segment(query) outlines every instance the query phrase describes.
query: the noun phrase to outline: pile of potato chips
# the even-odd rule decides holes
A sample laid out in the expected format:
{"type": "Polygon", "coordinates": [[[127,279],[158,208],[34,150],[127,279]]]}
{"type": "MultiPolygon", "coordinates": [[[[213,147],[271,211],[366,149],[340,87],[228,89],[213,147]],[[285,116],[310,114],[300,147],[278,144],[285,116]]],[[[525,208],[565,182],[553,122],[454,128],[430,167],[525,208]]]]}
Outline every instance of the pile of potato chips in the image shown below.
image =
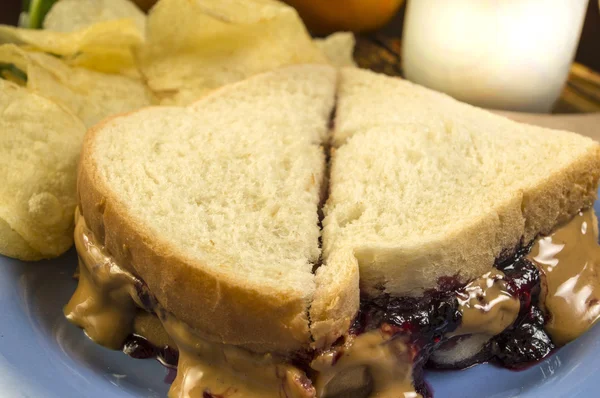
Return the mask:
{"type": "Polygon", "coordinates": [[[84,131],[108,117],[154,104],[187,105],[214,89],[278,67],[302,63],[328,63],[338,66],[353,65],[354,37],[348,33],[337,33],[326,39],[312,40],[295,10],[276,0],[160,0],[146,16],[131,0],[58,0],[43,19],[43,29],[28,29],[0,25],[0,109],[4,110],[0,123],[0,177],[5,182],[0,188],[0,253],[29,261],[59,256],[72,245],[73,213],[76,202],[76,165],[84,131]]]}
{"type": "Polygon", "coordinates": [[[46,97],[35,94],[12,82],[0,78],[0,176],[0,253],[25,260],[35,260],[58,256],[72,246],[72,234],[73,212],[76,200],[75,192],[76,178],[75,170],[79,155],[80,145],[86,129],[80,119],[46,97]]]}

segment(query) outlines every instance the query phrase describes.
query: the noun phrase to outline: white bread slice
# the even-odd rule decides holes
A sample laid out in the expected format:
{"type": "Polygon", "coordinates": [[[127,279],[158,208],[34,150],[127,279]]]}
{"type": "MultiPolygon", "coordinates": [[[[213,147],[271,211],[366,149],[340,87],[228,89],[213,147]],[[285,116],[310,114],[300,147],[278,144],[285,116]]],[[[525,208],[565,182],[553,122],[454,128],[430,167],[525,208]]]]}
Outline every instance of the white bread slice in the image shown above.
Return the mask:
{"type": "Polygon", "coordinates": [[[333,157],[329,198],[325,210],[323,241],[324,255],[327,263],[341,251],[353,251],[359,265],[361,291],[373,295],[387,293],[398,296],[419,295],[425,290],[436,288],[440,277],[455,276],[461,283],[476,278],[489,270],[500,255],[513,251],[521,242],[527,243],[539,234],[547,234],[558,224],[572,217],[576,212],[593,204],[600,175],[600,146],[590,139],[571,133],[520,124],[454,100],[447,96],[401,80],[362,70],[342,69],[334,136],[338,147],[333,157]]]}
{"type": "MultiPolygon", "coordinates": [[[[222,88],[187,108],[161,107],[149,108],[109,120],[89,131],[84,142],[78,180],[79,202],[86,222],[118,262],[145,281],[163,307],[212,341],[241,345],[256,351],[289,351],[309,346],[311,340],[308,309],[315,297],[326,303],[311,268],[320,258],[318,217],[317,213],[325,165],[322,143],[326,136],[328,123],[334,100],[336,72],[329,66],[297,66],[274,71],[222,88]]],[[[358,281],[348,277],[341,288],[358,296],[358,281]]],[[[355,307],[340,315],[347,328],[356,311],[355,307]]]]}

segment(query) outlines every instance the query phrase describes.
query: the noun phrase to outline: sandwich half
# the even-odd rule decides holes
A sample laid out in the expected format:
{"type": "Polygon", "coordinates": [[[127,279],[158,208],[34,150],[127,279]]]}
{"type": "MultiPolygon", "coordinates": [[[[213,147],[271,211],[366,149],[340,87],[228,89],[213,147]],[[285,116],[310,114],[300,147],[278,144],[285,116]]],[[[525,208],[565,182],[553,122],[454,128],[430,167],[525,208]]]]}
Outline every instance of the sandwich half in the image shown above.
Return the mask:
{"type": "Polygon", "coordinates": [[[598,269],[597,222],[591,208],[595,200],[600,174],[600,146],[592,140],[572,133],[519,124],[408,82],[358,69],[345,69],[341,72],[335,122],[329,196],[324,212],[323,252],[326,266],[332,266],[338,258],[351,255],[357,260],[360,274],[361,310],[349,336],[336,355],[355,355],[349,346],[375,338],[392,358],[400,351],[411,365],[394,373],[380,371],[374,390],[384,396],[402,396],[399,392],[429,394],[420,379],[423,366],[462,367],[489,360],[515,369],[547,356],[554,348],[572,340],[592,325],[600,314],[598,269]],[[405,376],[406,384],[397,384],[405,376]]]}
{"type": "MultiPolygon", "coordinates": [[[[68,319],[84,328],[90,338],[108,347],[119,348],[128,343],[128,336],[141,337],[178,350],[178,361],[173,351],[162,350],[162,360],[180,368],[171,389],[170,396],[219,396],[225,391],[235,391],[241,396],[314,396],[314,389],[302,368],[291,364],[303,360],[313,345],[329,344],[347,330],[358,308],[358,269],[342,262],[343,269],[335,270],[323,266],[315,276],[320,260],[319,206],[322,199],[326,163],[324,151],[335,94],[336,70],[327,66],[297,66],[265,74],[221,89],[186,108],[157,106],[110,118],[88,132],[84,142],[78,174],[78,206],[75,239],[80,260],[78,289],[64,310],[68,319]]],[[[139,339],[127,348],[135,354],[139,339]]]]}

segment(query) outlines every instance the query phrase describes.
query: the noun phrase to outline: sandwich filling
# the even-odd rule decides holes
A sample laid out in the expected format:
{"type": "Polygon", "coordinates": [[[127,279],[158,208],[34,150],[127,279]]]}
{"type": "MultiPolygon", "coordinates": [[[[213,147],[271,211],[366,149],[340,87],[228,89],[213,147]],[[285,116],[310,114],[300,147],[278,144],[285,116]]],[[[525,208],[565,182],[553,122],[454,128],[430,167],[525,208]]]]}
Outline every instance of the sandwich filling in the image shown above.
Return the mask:
{"type": "Polygon", "coordinates": [[[363,298],[359,313],[349,332],[327,350],[297,353],[294,358],[254,353],[239,347],[207,341],[159,305],[142,281],[114,260],[96,240],[78,210],[76,216],[75,242],[79,257],[79,281],[77,289],[64,310],[66,317],[84,330],[93,341],[110,348],[120,349],[137,358],[156,357],[167,366],[177,367],[177,375],[168,394],[172,397],[263,397],[267,396],[310,397],[376,396],[381,397],[423,397],[431,396],[423,379],[423,368],[428,367],[459,368],[482,362],[493,362],[509,368],[521,368],[546,357],[557,347],[572,341],[592,326],[600,315],[600,251],[596,218],[592,209],[580,213],[549,236],[541,237],[508,258],[496,263],[494,269],[463,287],[452,277],[439,281],[439,287],[420,298],[393,297],[363,298]]]}
{"type": "Polygon", "coordinates": [[[231,345],[212,343],[195,334],[186,324],[180,321],[158,304],[141,280],[137,278],[116,262],[97,241],[87,226],[78,209],[76,213],[75,242],[79,258],[79,281],[77,289],[64,310],[67,319],[84,329],[87,335],[94,341],[109,348],[120,349],[139,357],[144,356],[139,351],[151,345],[157,348],[152,353],[165,364],[177,368],[177,376],[171,386],[169,397],[217,397],[237,394],[246,397],[266,397],[274,394],[292,398],[315,397],[314,388],[305,373],[282,358],[269,354],[257,354],[231,345]],[[171,349],[176,347],[177,352],[173,354],[171,349]]]}

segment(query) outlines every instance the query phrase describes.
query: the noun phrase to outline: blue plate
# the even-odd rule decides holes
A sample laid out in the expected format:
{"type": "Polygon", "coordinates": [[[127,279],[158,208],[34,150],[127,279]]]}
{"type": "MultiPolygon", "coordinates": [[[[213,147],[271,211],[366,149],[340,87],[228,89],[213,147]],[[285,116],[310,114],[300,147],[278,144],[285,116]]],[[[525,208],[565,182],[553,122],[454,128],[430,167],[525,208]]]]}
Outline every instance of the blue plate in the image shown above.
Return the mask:
{"type": "MultiPolygon", "coordinates": [[[[105,349],[91,342],[82,331],[65,320],[61,310],[77,286],[72,277],[76,264],[76,255],[72,249],[68,254],[56,260],[33,263],[26,263],[0,256],[0,397],[42,397],[46,398],[85,397],[101,398],[112,397],[166,397],[169,386],[166,382],[167,370],[154,360],[134,360],[120,352],[105,349]]],[[[488,365],[482,365],[461,371],[428,372],[427,379],[437,398],[524,397],[600,397],[600,323],[593,329],[539,364],[524,371],[514,372],[488,365]]],[[[595,204],[596,212],[600,215],[600,201],[595,204]]]]}

